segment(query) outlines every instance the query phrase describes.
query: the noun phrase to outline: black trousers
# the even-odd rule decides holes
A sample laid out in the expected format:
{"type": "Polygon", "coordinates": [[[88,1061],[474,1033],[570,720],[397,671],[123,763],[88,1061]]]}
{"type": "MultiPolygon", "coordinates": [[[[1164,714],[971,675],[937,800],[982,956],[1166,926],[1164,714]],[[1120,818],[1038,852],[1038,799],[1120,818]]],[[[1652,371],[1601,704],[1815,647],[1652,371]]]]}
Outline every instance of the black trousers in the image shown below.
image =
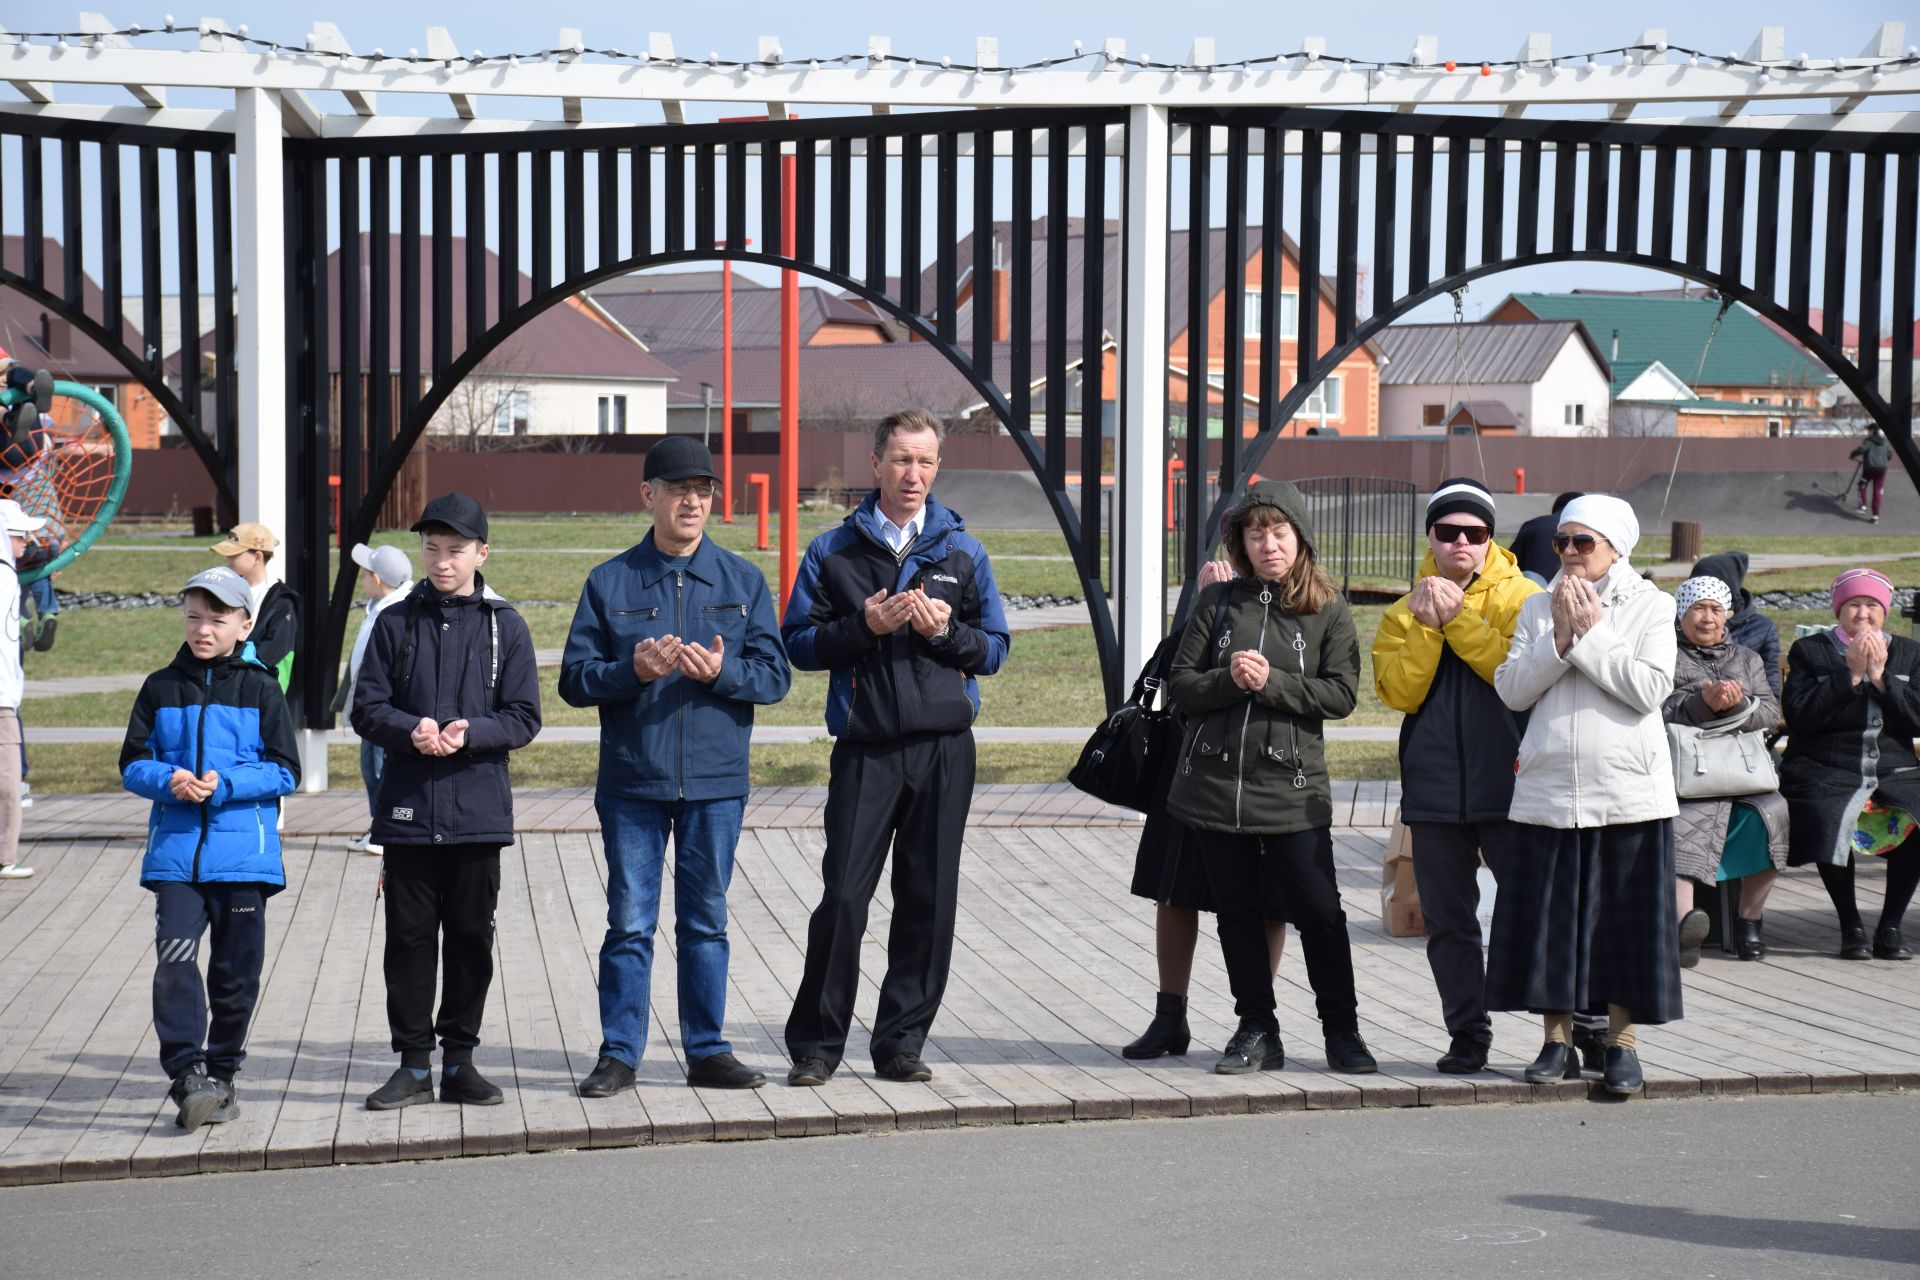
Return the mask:
{"type": "Polygon", "coordinates": [[[162,1068],[171,1079],[201,1062],[212,1077],[231,1080],[245,1058],[244,1045],[258,995],[264,952],[266,886],[255,883],[162,883],[155,885],[157,963],[153,980],[153,1012],[162,1068]],[[205,983],[197,963],[201,936],[210,933],[205,983]]]}
{"type": "Polygon", "coordinates": [[[1199,836],[1218,917],[1217,929],[1238,1017],[1271,1017],[1277,1006],[1265,927],[1267,920],[1284,920],[1295,927],[1303,949],[1308,977],[1324,1032],[1358,1031],[1357,1000],[1349,937],[1335,877],[1330,829],[1319,828],[1283,836],[1200,832],[1199,836]]]}
{"type": "Polygon", "coordinates": [[[467,1064],[479,1039],[484,1007],[493,972],[493,931],[500,880],[499,845],[388,846],[384,854],[386,929],[384,968],[392,1046],[407,1067],[428,1068],[437,1035],[446,1065],[467,1064]],[[439,1014],[434,1016],[436,967],[442,968],[439,1014]]]}
{"type": "Polygon", "coordinates": [[[961,849],[976,769],[972,732],[915,735],[889,744],[837,741],[832,752],[825,822],[826,848],[822,863],[823,897],[810,919],[804,971],[784,1033],[791,1058],[814,1057],[837,1067],[844,1054],[859,978],[860,949],[871,902],[891,848],[893,901],[887,964],[873,1026],[871,1057],[877,1066],[902,1053],[921,1053],[948,979],[956,914],[961,849]]]}
{"type": "Polygon", "coordinates": [[[1497,881],[1503,876],[1509,860],[1524,853],[1519,827],[1503,819],[1477,823],[1407,822],[1413,841],[1413,862],[1421,909],[1427,928],[1427,957],[1441,1000],[1445,1026],[1452,1037],[1470,1037],[1491,1045],[1492,1031],[1485,999],[1485,961],[1478,915],[1479,897],[1477,874],[1482,852],[1497,881]]]}

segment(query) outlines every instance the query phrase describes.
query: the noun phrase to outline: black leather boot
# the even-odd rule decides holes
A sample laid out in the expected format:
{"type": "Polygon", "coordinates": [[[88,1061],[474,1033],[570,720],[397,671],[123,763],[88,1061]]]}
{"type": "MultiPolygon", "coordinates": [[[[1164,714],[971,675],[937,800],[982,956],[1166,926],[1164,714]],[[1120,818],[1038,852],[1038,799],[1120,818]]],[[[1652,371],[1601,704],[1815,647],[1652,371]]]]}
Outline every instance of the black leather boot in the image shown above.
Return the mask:
{"type": "Polygon", "coordinates": [[[1550,1041],[1545,1043],[1537,1059],[1523,1071],[1523,1078],[1530,1083],[1552,1083],[1578,1074],[1578,1057],[1571,1045],[1550,1041]]]}
{"type": "Polygon", "coordinates": [[[1277,1029],[1266,1026],[1254,1019],[1243,1019],[1214,1068],[1218,1074],[1242,1074],[1281,1068],[1285,1060],[1283,1043],[1277,1029]]]}
{"type": "Polygon", "coordinates": [[[1899,927],[1884,927],[1877,930],[1872,950],[1874,958],[1882,960],[1911,960],[1914,955],[1904,942],[1899,927]]]}
{"type": "Polygon", "coordinates": [[[1742,961],[1758,961],[1766,956],[1766,947],[1762,934],[1762,921],[1758,919],[1742,919],[1737,920],[1736,946],[1738,959],[1742,961]]]}
{"type": "Polygon", "coordinates": [[[1165,1055],[1183,1055],[1188,1051],[1191,1037],[1187,1017],[1187,998],[1161,991],[1156,998],[1156,1010],[1153,1018],[1143,1035],[1122,1048],[1123,1057],[1129,1059],[1149,1059],[1165,1055]]]}
{"type": "Polygon", "coordinates": [[[1839,955],[1841,959],[1862,961],[1871,959],[1873,955],[1864,926],[1843,927],[1839,955]]]}

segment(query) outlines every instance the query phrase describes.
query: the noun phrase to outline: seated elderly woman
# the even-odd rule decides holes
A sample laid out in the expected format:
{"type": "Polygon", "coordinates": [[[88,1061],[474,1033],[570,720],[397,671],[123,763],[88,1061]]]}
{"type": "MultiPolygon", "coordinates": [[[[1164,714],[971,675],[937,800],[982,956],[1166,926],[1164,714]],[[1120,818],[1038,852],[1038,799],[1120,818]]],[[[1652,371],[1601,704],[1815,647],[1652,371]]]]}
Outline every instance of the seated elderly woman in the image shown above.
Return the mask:
{"type": "Polygon", "coordinates": [[[1838,624],[1829,631],[1799,639],[1790,649],[1783,699],[1789,735],[1781,770],[1781,791],[1790,808],[1790,866],[1816,865],[1839,917],[1842,959],[1910,960],[1899,926],[1920,879],[1920,839],[1914,838],[1916,817],[1920,817],[1920,763],[1914,752],[1920,733],[1920,643],[1883,631],[1892,598],[1892,583],[1877,571],[1851,568],[1836,578],[1830,596],[1838,624]],[[1886,884],[1882,909],[1871,945],[1853,894],[1856,854],[1885,856],[1886,884]]]}
{"type": "MultiPolygon", "coordinates": [[[[1736,946],[1741,960],[1760,960],[1765,954],[1761,923],[1765,901],[1788,854],[1788,811],[1768,768],[1763,777],[1769,789],[1757,794],[1681,798],[1674,833],[1681,968],[1694,966],[1709,923],[1706,913],[1694,908],[1695,881],[1740,880],[1736,946]]],[[[1714,727],[1756,736],[1780,728],[1781,708],[1768,682],[1763,657],[1728,638],[1727,623],[1733,604],[1732,594],[1720,577],[1699,575],[1682,583],[1676,591],[1678,645],[1673,690],[1662,706],[1668,726],[1714,727]]],[[[1756,740],[1746,745],[1758,756],[1766,746],[1756,740]]],[[[1678,759],[1678,782],[1690,765],[1678,759]]]]}

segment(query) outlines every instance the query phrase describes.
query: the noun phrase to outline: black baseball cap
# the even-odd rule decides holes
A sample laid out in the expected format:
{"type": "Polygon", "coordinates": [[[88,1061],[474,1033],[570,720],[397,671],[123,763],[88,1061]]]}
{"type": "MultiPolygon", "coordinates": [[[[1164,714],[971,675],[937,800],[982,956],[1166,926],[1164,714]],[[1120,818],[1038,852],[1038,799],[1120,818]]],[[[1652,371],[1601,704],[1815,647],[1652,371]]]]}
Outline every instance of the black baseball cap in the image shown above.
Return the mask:
{"type": "Polygon", "coordinates": [[[690,436],[670,435],[651,447],[645,456],[643,480],[650,482],[658,480],[671,481],[697,477],[717,478],[711,453],[705,445],[690,436]]]}
{"type": "Polygon", "coordinates": [[[464,537],[475,539],[483,543],[488,541],[488,517],[479,502],[471,497],[457,492],[451,492],[433,498],[424,507],[420,517],[411,527],[412,532],[421,532],[427,525],[444,525],[464,537]]]}

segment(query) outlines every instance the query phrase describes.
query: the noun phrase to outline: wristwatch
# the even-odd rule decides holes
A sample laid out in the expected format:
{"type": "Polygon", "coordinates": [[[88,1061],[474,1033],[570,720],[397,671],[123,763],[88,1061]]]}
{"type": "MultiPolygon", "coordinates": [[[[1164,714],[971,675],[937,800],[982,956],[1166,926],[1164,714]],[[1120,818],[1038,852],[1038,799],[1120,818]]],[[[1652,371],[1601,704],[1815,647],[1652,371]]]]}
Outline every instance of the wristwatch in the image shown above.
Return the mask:
{"type": "Polygon", "coordinates": [[[944,621],[941,630],[926,638],[930,644],[943,644],[951,637],[951,617],[944,621]]]}

